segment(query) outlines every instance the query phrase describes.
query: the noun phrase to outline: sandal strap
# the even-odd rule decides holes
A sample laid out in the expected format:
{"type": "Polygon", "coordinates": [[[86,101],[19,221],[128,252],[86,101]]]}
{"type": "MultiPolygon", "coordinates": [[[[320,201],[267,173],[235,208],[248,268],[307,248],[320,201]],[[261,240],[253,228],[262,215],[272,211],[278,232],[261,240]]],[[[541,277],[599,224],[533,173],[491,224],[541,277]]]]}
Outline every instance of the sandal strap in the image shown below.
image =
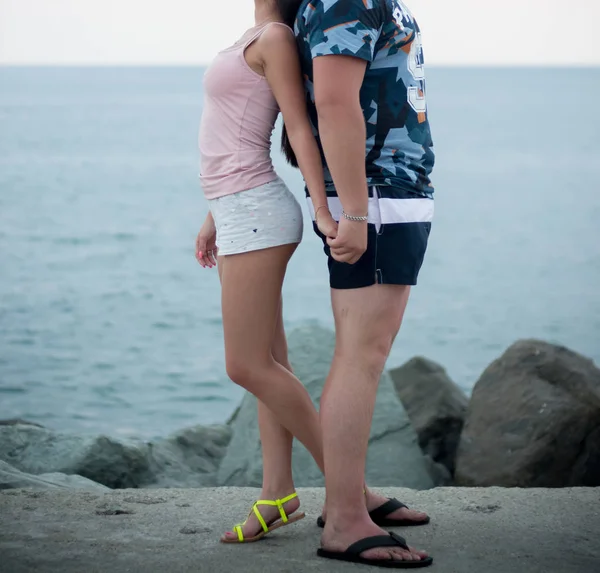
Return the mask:
{"type": "Polygon", "coordinates": [[[383,519],[395,511],[402,508],[407,508],[407,506],[401,502],[394,498],[390,498],[388,501],[383,504],[369,513],[370,516],[373,521],[383,519]]]}
{"type": "Polygon", "coordinates": [[[261,515],[257,507],[259,505],[274,506],[278,508],[282,522],[287,524],[288,520],[288,516],[284,510],[283,505],[289,501],[297,497],[297,492],[295,492],[282,499],[272,500],[259,500],[254,504],[253,509],[264,531],[268,531],[268,528],[261,515]]]}
{"type": "Polygon", "coordinates": [[[405,539],[398,535],[392,532],[390,532],[388,536],[376,536],[370,537],[360,540],[348,547],[345,553],[358,556],[365,551],[372,549],[386,547],[399,547],[405,550],[409,550],[405,539]]]}
{"type": "Polygon", "coordinates": [[[268,532],[269,530],[268,526],[267,525],[258,508],[259,503],[260,504],[267,505],[271,505],[269,504],[264,503],[260,500],[256,502],[255,503],[252,508],[254,513],[260,524],[264,532],[268,532]]]}
{"type": "MultiPolygon", "coordinates": [[[[258,507],[260,505],[273,506],[278,508],[280,513],[281,519],[284,523],[288,523],[288,517],[282,505],[297,497],[297,492],[295,492],[282,499],[272,500],[257,500],[253,505],[250,514],[254,513],[262,528],[265,533],[269,533],[269,527],[265,521],[258,507]]],[[[237,534],[239,542],[244,542],[244,537],[242,529],[247,521],[242,524],[238,524],[233,527],[233,532],[237,534]]]]}

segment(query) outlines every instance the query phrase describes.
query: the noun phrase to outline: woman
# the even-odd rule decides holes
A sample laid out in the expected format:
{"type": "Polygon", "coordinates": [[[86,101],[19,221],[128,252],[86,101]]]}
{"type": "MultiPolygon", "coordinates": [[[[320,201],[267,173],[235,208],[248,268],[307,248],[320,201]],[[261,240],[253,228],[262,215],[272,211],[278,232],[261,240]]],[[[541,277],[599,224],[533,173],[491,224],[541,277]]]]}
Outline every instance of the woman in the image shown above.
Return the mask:
{"type": "Polygon", "coordinates": [[[302,519],[291,473],[292,436],[296,436],[306,447],[323,471],[321,440],[318,415],[307,392],[291,372],[282,318],[281,289],[288,262],[302,238],[302,213],[298,202],[275,172],[270,158],[270,139],[277,116],[281,110],[286,128],[283,137],[284,148],[294,151],[312,200],[321,233],[335,238],[337,225],[328,212],[320,154],[308,119],[297,51],[292,26],[301,1],[255,0],[256,25],[245,33],[237,43],[220,53],[204,75],[205,100],[199,138],[201,161],[201,183],[211,209],[197,237],[196,256],[201,266],[211,268],[217,264],[222,286],[222,308],[227,373],[232,380],[255,395],[259,401],[258,414],[263,454],[264,481],[260,501],[255,504],[247,522],[236,527],[221,539],[225,542],[256,541],[273,528],[302,519]]]}
{"type": "MultiPolygon", "coordinates": [[[[285,123],[282,146],[290,163],[301,168],[314,208],[317,226],[324,236],[336,237],[337,226],[327,207],[321,159],[308,118],[295,41],[291,28],[302,0],[255,0],[256,25],[245,33],[237,43],[220,53],[205,75],[205,102],[199,140],[201,159],[201,182],[211,209],[196,240],[196,258],[203,267],[210,268],[218,264],[222,287],[222,309],[227,373],[233,381],[258,397],[258,415],[263,457],[263,484],[260,501],[254,505],[247,521],[224,535],[221,540],[230,543],[256,541],[272,530],[302,518],[292,476],[291,457],[293,435],[305,445],[323,472],[323,461],[318,415],[305,389],[291,372],[281,312],[281,289],[287,265],[302,236],[302,215],[298,203],[274,171],[270,156],[270,137],[280,109],[285,123]]],[[[387,525],[420,525],[428,522],[428,517],[365,489],[365,501],[376,522],[384,518],[387,525]]],[[[394,550],[399,558],[405,553],[394,550]]],[[[385,551],[381,558],[390,557],[385,551]]]]}

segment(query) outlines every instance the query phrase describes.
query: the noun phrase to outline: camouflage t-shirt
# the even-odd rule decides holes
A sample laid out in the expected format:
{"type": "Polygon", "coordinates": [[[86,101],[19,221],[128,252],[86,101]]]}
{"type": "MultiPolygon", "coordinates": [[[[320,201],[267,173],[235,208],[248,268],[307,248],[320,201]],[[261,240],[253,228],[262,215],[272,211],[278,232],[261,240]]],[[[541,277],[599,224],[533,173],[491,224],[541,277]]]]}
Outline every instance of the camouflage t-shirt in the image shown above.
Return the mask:
{"type": "MultiPolygon", "coordinates": [[[[420,30],[414,18],[401,0],[305,0],[300,7],[295,27],[305,81],[310,117],[316,132],[318,128],[313,85],[313,59],[320,56],[337,54],[358,57],[368,62],[360,96],[367,129],[366,152],[366,170],[369,185],[397,187],[424,197],[431,197],[434,191],[429,177],[434,163],[433,147],[426,105],[424,64],[420,30]]],[[[331,176],[325,164],[325,176],[328,190],[334,189],[331,176]]]]}

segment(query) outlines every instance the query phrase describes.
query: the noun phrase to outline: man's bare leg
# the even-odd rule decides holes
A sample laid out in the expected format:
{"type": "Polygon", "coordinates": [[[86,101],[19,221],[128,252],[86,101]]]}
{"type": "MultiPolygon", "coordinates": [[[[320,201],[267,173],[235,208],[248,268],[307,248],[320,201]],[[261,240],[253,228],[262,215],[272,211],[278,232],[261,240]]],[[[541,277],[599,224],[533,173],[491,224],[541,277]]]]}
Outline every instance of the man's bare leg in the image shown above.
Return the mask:
{"type": "MultiPolygon", "coordinates": [[[[378,383],[393,342],[400,327],[410,292],[410,286],[375,285],[364,289],[332,290],[332,301],[336,330],[336,347],[332,366],[322,395],[320,415],[323,437],[327,499],[327,518],[321,546],[332,551],[344,551],[356,541],[368,537],[388,534],[372,522],[368,514],[364,493],[364,480],[367,449],[378,383]]],[[[365,551],[361,556],[373,559],[390,559],[419,560],[427,554],[415,550],[407,551],[397,548],[382,548],[365,551]]]]}

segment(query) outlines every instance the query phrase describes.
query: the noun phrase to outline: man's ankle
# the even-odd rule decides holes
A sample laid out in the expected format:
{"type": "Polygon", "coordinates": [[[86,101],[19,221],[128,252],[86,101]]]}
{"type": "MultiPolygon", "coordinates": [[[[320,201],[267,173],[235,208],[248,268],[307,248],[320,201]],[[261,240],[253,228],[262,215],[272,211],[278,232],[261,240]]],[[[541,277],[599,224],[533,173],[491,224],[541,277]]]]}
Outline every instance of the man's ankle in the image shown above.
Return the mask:
{"type": "Polygon", "coordinates": [[[336,528],[340,526],[345,528],[348,523],[357,523],[365,520],[369,520],[369,516],[364,502],[359,504],[347,504],[337,508],[329,506],[327,508],[327,524],[331,523],[336,528]]]}

